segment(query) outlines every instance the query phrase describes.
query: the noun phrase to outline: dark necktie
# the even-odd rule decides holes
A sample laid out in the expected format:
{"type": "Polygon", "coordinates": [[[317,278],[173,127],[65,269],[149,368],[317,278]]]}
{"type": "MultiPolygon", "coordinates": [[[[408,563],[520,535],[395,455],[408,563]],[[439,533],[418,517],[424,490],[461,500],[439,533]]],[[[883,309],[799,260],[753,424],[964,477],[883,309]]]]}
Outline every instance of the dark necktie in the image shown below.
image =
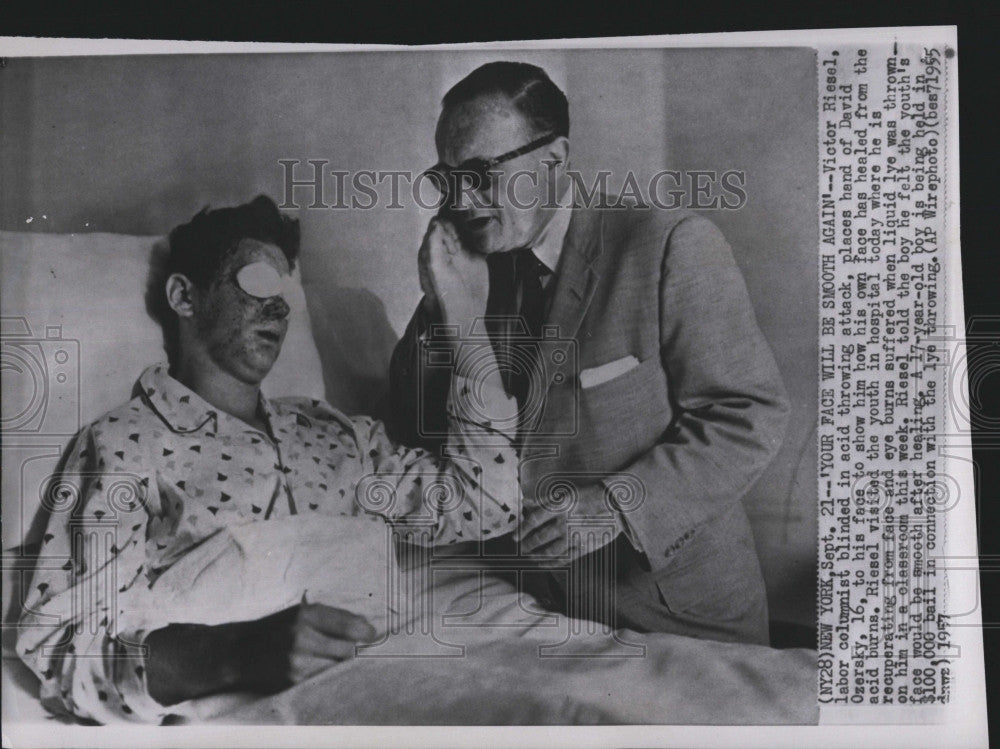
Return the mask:
{"type": "Polygon", "coordinates": [[[488,331],[495,351],[506,391],[518,400],[519,405],[523,408],[532,383],[532,372],[536,369],[535,348],[530,340],[540,338],[545,309],[545,292],[541,279],[550,272],[528,247],[510,252],[490,254],[487,259],[490,277],[490,285],[486,311],[488,331]]]}

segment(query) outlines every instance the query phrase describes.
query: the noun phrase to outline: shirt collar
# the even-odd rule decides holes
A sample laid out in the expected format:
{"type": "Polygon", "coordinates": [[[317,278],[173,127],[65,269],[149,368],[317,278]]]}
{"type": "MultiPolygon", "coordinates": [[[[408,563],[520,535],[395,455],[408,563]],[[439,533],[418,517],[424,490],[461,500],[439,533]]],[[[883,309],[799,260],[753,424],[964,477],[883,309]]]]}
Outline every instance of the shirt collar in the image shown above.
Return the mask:
{"type": "MultiPolygon", "coordinates": [[[[213,433],[218,433],[220,415],[219,410],[203,399],[193,391],[171,376],[166,363],[158,363],[147,368],[139,378],[137,385],[144,395],[147,402],[175,432],[192,432],[204,428],[213,433]]],[[[277,411],[262,394],[257,394],[262,415],[273,431],[285,416],[295,420],[296,414],[277,411]]],[[[220,418],[229,419],[228,414],[222,413],[220,418]]],[[[245,425],[245,429],[253,429],[249,425],[245,425]]]]}
{"type": "Polygon", "coordinates": [[[541,231],[535,242],[532,246],[532,250],[536,257],[553,273],[557,270],[560,257],[562,253],[564,241],[567,234],[572,214],[572,204],[566,201],[571,190],[567,188],[562,197],[557,201],[558,207],[553,210],[553,214],[541,231]]]}

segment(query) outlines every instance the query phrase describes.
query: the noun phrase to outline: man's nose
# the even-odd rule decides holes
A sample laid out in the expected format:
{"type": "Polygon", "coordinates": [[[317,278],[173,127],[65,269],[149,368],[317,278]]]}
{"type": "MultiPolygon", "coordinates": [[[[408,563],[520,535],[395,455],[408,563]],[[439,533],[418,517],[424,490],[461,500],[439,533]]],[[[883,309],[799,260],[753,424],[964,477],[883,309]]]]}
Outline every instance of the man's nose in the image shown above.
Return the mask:
{"type": "Polygon", "coordinates": [[[478,209],[482,209],[489,206],[491,198],[489,185],[483,185],[482,180],[456,170],[450,177],[449,194],[449,207],[452,212],[462,214],[478,209]]]}
{"type": "Polygon", "coordinates": [[[452,206],[452,210],[457,213],[467,213],[476,207],[476,200],[472,193],[474,192],[467,183],[459,182],[453,194],[452,206]]]}
{"type": "Polygon", "coordinates": [[[290,306],[282,296],[275,296],[268,299],[264,306],[263,313],[266,319],[273,320],[280,320],[286,318],[290,312],[290,306]]]}

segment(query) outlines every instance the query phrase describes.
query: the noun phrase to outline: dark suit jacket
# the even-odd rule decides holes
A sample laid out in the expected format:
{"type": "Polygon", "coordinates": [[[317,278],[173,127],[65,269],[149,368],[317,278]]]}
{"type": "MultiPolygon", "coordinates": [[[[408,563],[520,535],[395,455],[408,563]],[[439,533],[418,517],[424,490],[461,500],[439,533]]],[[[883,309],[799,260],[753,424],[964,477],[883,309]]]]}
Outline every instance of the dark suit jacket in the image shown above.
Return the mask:
{"type": "MultiPolygon", "coordinates": [[[[628,505],[624,518],[655,573],[695,528],[740,501],[776,453],[783,438],[788,408],[784,389],[770,349],[757,325],[742,275],[721,232],[707,219],[684,211],[582,208],[574,208],[557,273],[547,324],[558,326],[559,337],[576,339],[580,372],[633,355],[640,365],[585,390],[576,376],[549,385],[543,411],[522,452],[522,488],[527,501],[552,488],[552,476],[567,478],[585,492],[638,484],[638,493],[628,505]]],[[[443,413],[448,377],[418,378],[421,318],[419,309],[394,353],[391,366],[391,427],[399,440],[433,448],[436,442],[420,433],[418,412],[422,397],[426,422],[434,432],[434,411],[443,413]]]]}

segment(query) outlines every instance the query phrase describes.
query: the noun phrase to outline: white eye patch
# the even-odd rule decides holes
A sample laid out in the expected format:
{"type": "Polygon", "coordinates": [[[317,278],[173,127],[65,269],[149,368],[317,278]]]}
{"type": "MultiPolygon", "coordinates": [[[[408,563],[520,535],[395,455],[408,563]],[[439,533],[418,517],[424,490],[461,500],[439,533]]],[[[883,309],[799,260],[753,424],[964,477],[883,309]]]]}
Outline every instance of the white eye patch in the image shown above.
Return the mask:
{"type": "Polygon", "coordinates": [[[278,296],[286,296],[293,284],[292,276],[283,275],[273,266],[266,262],[255,262],[242,267],[236,274],[236,282],[243,291],[252,296],[263,299],[278,296]]]}

